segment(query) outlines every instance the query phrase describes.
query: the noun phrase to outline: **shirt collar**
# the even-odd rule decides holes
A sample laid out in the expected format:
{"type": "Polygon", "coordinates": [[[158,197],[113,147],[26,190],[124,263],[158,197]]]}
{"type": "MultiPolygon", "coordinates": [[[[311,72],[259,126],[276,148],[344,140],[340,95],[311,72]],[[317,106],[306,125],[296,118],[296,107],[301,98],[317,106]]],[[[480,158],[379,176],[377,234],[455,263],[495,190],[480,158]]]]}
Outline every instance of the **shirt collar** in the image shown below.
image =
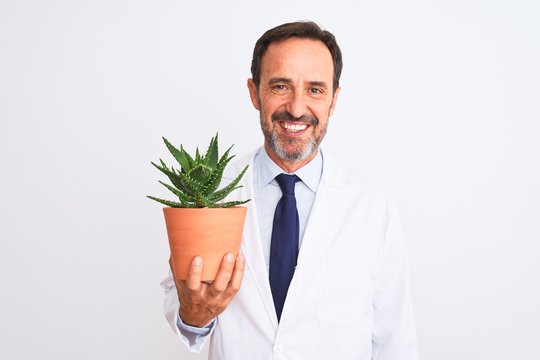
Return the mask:
{"type": "MultiPolygon", "coordinates": [[[[258,189],[263,188],[274,180],[277,175],[283,173],[283,170],[271,160],[263,146],[256,154],[254,158],[254,170],[256,173],[257,184],[256,185],[258,189]]],[[[321,179],[323,168],[323,156],[321,150],[317,149],[317,155],[313,159],[301,168],[294,172],[310,190],[316,193],[321,179]]]]}

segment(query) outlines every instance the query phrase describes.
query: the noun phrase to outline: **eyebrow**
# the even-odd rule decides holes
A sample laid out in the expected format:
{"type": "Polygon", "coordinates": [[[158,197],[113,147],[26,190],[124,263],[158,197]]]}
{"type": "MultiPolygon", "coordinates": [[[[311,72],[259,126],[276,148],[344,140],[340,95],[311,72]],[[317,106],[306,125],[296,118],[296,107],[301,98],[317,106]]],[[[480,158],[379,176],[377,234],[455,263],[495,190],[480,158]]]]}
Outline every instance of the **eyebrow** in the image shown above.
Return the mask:
{"type": "MultiPolygon", "coordinates": [[[[290,78],[278,77],[274,78],[269,79],[269,85],[272,85],[277,83],[281,83],[292,84],[293,82],[290,78]]],[[[322,81],[310,81],[307,83],[311,86],[319,87],[328,88],[328,84],[326,82],[322,81]]]]}
{"type": "Polygon", "coordinates": [[[268,83],[271,85],[278,83],[284,83],[291,84],[292,82],[292,80],[288,78],[280,77],[276,77],[278,78],[271,78],[268,83]]]}
{"type": "Polygon", "coordinates": [[[322,81],[311,81],[308,83],[312,86],[326,88],[328,88],[328,86],[326,82],[322,81]]]}

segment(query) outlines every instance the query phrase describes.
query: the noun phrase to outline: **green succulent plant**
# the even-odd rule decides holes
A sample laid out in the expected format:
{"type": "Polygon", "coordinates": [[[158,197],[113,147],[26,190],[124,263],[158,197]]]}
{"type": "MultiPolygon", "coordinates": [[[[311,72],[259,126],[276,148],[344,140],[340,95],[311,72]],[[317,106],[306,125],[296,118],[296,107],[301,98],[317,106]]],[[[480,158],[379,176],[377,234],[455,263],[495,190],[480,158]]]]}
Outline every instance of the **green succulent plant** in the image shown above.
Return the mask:
{"type": "Polygon", "coordinates": [[[172,185],[159,181],[165,187],[178,197],[178,201],[171,201],[151,196],[147,197],[167,206],[178,208],[218,208],[231,207],[247,203],[251,200],[222,202],[233,190],[243,187],[238,184],[248,168],[247,165],[231,183],[219,190],[218,189],[221,182],[225,167],[234,156],[229,156],[232,145],[220,158],[218,152],[218,134],[212,138],[204,156],[200,154],[198,147],[194,157],[187,153],[180,144],[180,150],[174,146],[164,137],[162,137],[168,149],[180,166],[181,169],[169,168],[161,158],[159,165],[153,162],[150,163],[169,178],[172,185]]]}

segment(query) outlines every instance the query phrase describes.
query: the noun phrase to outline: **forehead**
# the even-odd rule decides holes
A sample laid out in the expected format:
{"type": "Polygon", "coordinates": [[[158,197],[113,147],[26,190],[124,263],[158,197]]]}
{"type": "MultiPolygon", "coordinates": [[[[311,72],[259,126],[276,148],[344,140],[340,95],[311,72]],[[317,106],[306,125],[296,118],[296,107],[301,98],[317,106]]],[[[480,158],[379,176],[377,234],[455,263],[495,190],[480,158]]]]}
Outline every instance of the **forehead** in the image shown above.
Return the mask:
{"type": "Polygon", "coordinates": [[[270,44],[262,58],[261,65],[261,80],[267,77],[273,77],[275,76],[295,78],[300,77],[318,81],[330,81],[333,77],[333,62],[330,52],[326,46],[322,41],[318,40],[298,38],[292,38],[275,42],[270,44]]]}

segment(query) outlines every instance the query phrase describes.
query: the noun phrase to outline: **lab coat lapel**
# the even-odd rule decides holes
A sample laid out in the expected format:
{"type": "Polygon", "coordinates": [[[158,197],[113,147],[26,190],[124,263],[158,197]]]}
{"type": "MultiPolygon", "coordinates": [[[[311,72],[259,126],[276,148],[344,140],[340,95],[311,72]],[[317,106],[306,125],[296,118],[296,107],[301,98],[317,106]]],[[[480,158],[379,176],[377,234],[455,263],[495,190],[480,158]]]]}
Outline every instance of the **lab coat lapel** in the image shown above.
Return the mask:
{"type": "Polygon", "coordinates": [[[306,227],[298,259],[298,263],[314,258],[318,258],[316,255],[326,251],[331,242],[330,240],[337,227],[340,220],[338,202],[335,198],[336,191],[346,183],[347,179],[338,169],[332,159],[324,155],[324,162],[323,173],[306,227]]]}
{"type": "Polygon", "coordinates": [[[315,269],[319,269],[322,263],[320,263],[321,255],[327,253],[341,221],[341,214],[336,197],[336,191],[347,184],[348,178],[338,168],[332,159],[325,156],[324,161],[323,173],[304,234],[298,258],[297,266],[293,279],[289,288],[280,324],[281,329],[290,319],[293,323],[295,311],[303,307],[303,300],[305,296],[310,296],[316,294],[307,294],[306,280],[316,278],[319,274],[309,273],[315,269]]]}

